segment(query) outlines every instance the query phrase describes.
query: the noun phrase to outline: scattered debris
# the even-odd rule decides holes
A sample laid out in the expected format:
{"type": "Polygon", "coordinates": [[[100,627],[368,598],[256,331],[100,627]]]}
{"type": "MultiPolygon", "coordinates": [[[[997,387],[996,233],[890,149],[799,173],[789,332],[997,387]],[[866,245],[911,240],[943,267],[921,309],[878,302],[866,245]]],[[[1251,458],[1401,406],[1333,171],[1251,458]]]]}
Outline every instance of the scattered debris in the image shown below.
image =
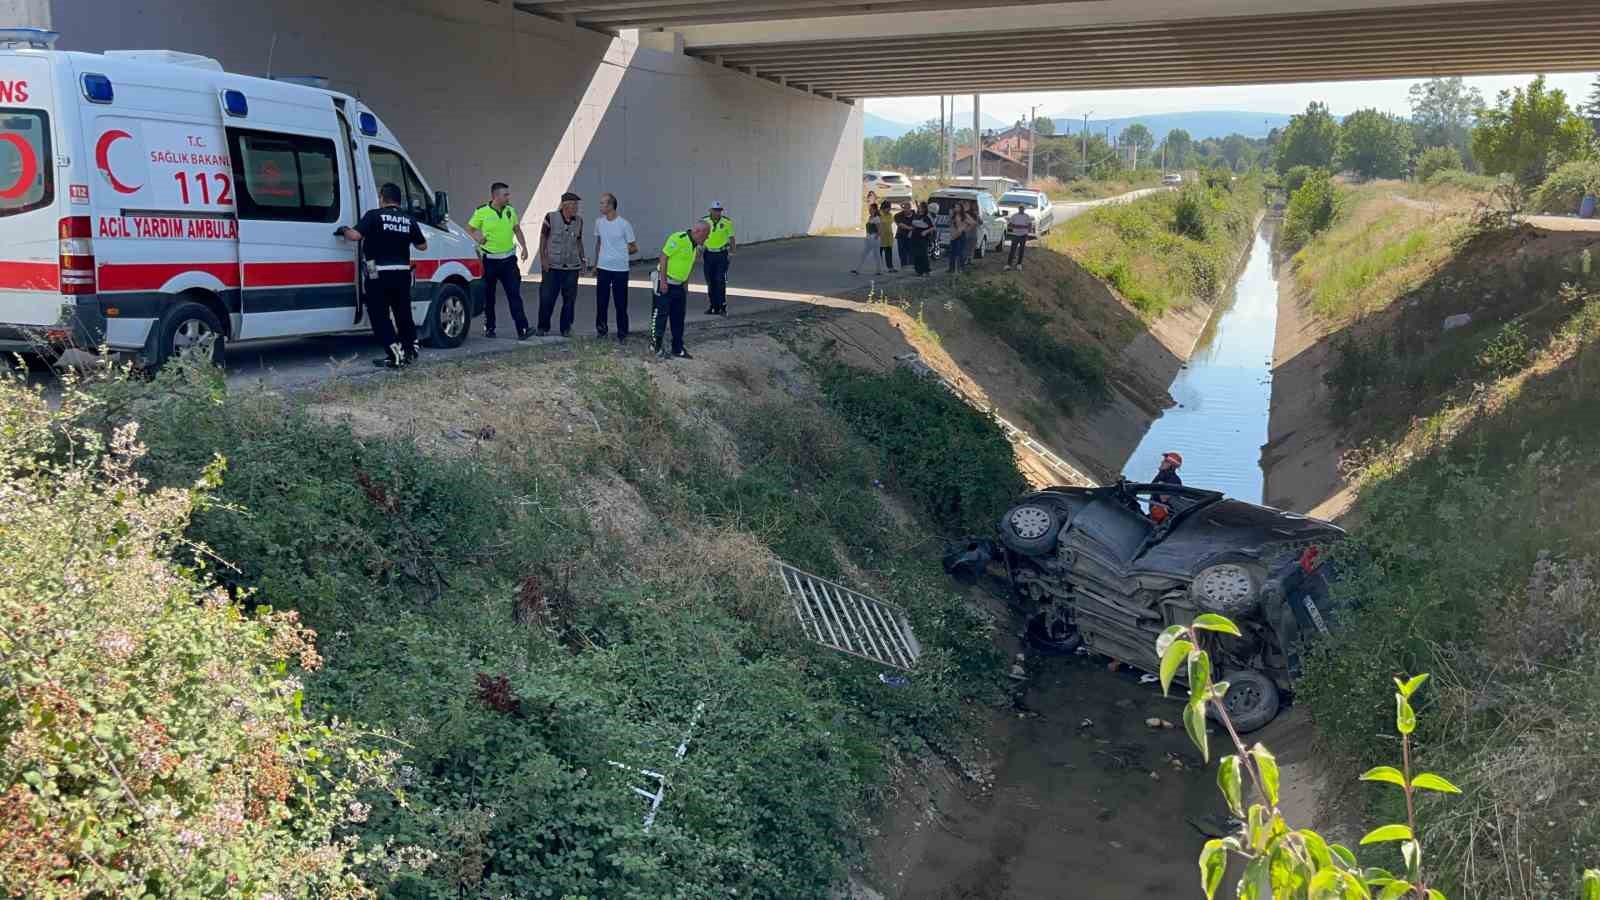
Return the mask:
{"type": "Polygon", "coordinates": [[[1140,676],[1139,682],[1141,685],[1154,684],[1159,683],[1159,678],[1157,675],[1149,673],[1145,673],[1140,676]]]}
{"type": "Polygon", "coordinates": [[[1153,770],[1149,772],[1149,776],[1152,781],[1160,781],[1160,777],[1158,773],[1153,770]]]}
{"type": "MultiPolygon", "coordinates": [[[[632,791],[650,801],[649,807],[643,822],[643,828],[646,833],[651,829],[665,795],[669,780],[669,775],[649,770],[633,768],[618,762],[608,760],[609,765],[653,779],[657,786],[655,791],[649,791],[637,786],[631,787],[632,791]]],[[[705,708],[705,702],[701,701],[696,704],[691,720],[673,757],[674,764],[682,760],[686,753],[690,738],[705,708]]]]}
{"type": "Polygon", "coordinates": [[[1466,313],[1462,313],[1449,316],[1443,320],[1442,331],[1447,332],[1466,326],[1472,321],[1471,315],[1466,313]]]}
{"type": "Polygon", "coordinates": [[[904,610],[895,605],[863,594],[781,562],[775,562],[774,567],[806,636],[827,647],[900,669],[911,670],[920,655],[921,649],[912,632],[910,622],[904,610]]]}
{"type": "Polygon", "coordinates": [[[1080,721],[1079,726],[1081,728],[1088,728],[1093,727],[1094,724],[1092,719],[1088,718],[1085,718],[1080,721]]]}
{"type": "Polygon", "coordinates": [[[1162,720],[1155,717],[1150,717],[1145,720],[1145,724],[1149,727],[1154,729],[1162,727],[1162,720]]]}
{"type": "Polygon", "coordinates": [[[1024,668],[1021,664],[1013,664],[1009,673],[1009,677],[1015,680],[1022,680],[1026,679],[1026,672],[1024,668]]]}

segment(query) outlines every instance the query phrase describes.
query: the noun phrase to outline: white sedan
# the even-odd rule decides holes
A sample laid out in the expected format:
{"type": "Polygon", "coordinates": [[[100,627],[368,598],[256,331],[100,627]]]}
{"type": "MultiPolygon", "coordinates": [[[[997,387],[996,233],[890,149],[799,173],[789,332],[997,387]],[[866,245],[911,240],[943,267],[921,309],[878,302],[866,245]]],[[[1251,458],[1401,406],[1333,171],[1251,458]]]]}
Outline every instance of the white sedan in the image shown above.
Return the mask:
{"type": "Polygon", "coordinates": [[[1035,236],[1043,236],[1054,226],[1056,217],[1054,207],[1048,196],[1042,192],[1030,190],[1012,190],[1002,195],[999,201],[1000,209],[1008,218],[1020,209],[1034,220],[1035,236]]]}

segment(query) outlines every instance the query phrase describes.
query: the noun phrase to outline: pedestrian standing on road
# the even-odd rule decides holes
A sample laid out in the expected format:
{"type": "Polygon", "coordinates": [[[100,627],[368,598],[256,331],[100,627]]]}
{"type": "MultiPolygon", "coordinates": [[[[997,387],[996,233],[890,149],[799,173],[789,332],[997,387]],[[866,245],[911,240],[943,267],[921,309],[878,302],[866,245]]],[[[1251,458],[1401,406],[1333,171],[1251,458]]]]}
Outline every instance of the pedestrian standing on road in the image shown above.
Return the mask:
{"type": "Polygon", "coordinates": [[[703,220],[685,230],[671,233],[662,247],[655,275],[652,320],[653,348],[660,357],[667,358],[669,354],[664,343],[665,332],[670,324],[672,335],[670,356],[682,359],[693,359],[684,346],[684,325],[687,302],[687,282],[693,270],[696,259],[709,233],[709,227],[703,220]]]}
{"type": "Polygon", "coordinates": [[[1026,242],[1034,237],[1035,225],[1033,218],[1020,206],[1007,220],[1007,234],[1010,240],[1008,259],[1005,269],[1010,270],[1014,267],[1017,271],[1021,271],[1026,242]]]}
{"type": "Polygon", "coordinates": [[[708,214],[703,220],[709,228],[703,252],[703,270],[709,298],[708,315],[726,315],[726,300],[727,278],[732,255],[736,248],[734,221],[725,215],[722,203],[716,200],[708,209],[708,214]]]}
{"type": "Polygon", "coordinates": [[[895,228],[895,240],[899,261],[900,268],[914,267],[912,243],[912,235],[910,221],[915,215],[915,204],[909,201],[902,204],[898,212],[894,215],[893,220],[895,228]]]}
{"type": "Polygon", "coordinates": [[[491,201],[475,209],[465,229],[478,246],[483,260],[485,297],[484,316],[485,338],[496,337],[496,288],[504,287],[518,340],[526,339],[530,333],[521,292],[521,271],[517,261],[529,258],[526,242],[516,210],[510,204],[509,185],[496,181],[491,187],[491,201]]]}
{"type": "Polygon", "coordinates": [[[927,276],[931,270],[930,249],[936,235],[936,230],[926,202],[922,202],[910,220],[910,226],[914,268],[918,276],[927,276]]]}
{"type": "Polygon", "coordinates": [[[608,333],[610,307],[615,306],[618,343],[625,342],[629,332],[629,323],[627,303],[628,279],[631,256],[638,251],[635,235],[630,222],[618,214],[618,202],[614,194],[607,192],[600,196],[600,216],[596,222],[595,258],[596,262],[597,310],[595,324],[597,337],[605,337],[608,333]]]}
{"type": "Polygon", "coordinates": [[[559,323],[561,336],[569,336],[574,319],[579,275],[588,265],[583,244],[583,220],[578,214],[579,195],[569,192],[562,194],[559,210],[545,214],[541,230],[541,239],[539,251],[542,277],[540,288],[540,304],[536,335],[548,335],[552,313],[558,294],[562,301],[559,323]]]}
{"type": "Polygon", "coordinates": [[[952,203],[953,208],[950,214],[948,235],[949,235],[946,251],[948,258],[948,274],[954,274],[961,270],[964,263],[964,254],[967,238],[967,227],[965,205],[958,202],[948,201],[952,203]]]}
{"type": "Polygon", "coordinates": [[[414,361],[418,356],[417,336],[411,305],[412,277],[410,259],[411,247],[425,251],[427,246],[424,234],[413,217],[400,207],[402,196],[400,188],[392,183],[384,183],[379,190],[380,207],[367,212],[354,228],[343,225],[335,233],[347,240],[360,242],[366,270],[364,299],[374,334],[385,349],[385,356],[372,362],[375,366],[397,369],[414,361]]]}
{"type": "Polygon", "coordinates": [[[897,271],[895,264],[895,228],[892,204],[887,201],[880,203],[879,218],[879,231],[880,249],[883,261],[884,267],[888,272],[893,273],[897,271]]]}
{"type": "Polygon", "coordinates": [[[870,257],[873,263],[875,275],[881,275],[881,240],[879,236],[879,231],[882,226],[882,218],[878,207],[869,204],[866,226],[866,237],[862,247],[862,252],[858,265],[850,270],[850,274],[859,275],[870,257]]]}

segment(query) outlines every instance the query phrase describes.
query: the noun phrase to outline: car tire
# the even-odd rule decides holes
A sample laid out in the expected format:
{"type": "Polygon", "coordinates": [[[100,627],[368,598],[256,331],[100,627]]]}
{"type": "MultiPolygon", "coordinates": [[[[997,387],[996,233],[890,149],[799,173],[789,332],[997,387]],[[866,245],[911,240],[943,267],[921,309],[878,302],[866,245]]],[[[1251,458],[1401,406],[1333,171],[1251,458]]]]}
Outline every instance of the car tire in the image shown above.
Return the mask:
{"type": "Polygon", "coordinates": [[[980,236],[980,240],[974,254],[974,259],[983,259],[987,250],[987,241],[986,236],[980,236]]]}
{"type": "Polygon", "coordinates": [[[454,348],[463,345],[470,331],[471,321],[470,299],[465,289],[455,283],[445,283],[438,288],[428,310],[425,322],[426,345],[437,348],[454,348]]]}
{"type": "Polygon", "coordinates": [[[1241,734],[1253,732],[1264,727],[1274,719],[1279,712],[1281,701],[1280,693],[1275,683],[1268,676],[1253,670],[1232,670],[1219,680],[1228,681],[1229,687],[1222,701],[1235,730],[1241,734]]]}
{"type": "Polygon", "coordinates": [[[1074,653],[1083,645],[1083,639],[1077,628],[1063,623],[1057,623],[1053,629],[1047,621],[1047,615],[1042,611],[1029,618],[1025,636],[1030,646],[1047,655],[1066,655],[1074,653]]]}
{"type": "Polygon", "coordinates": [[[224,366],[226,336],[223,326],[214,312],[204,304],[190,300],[177,302],[158,322],[154,357],[148,366],[151,372],[157,371],[170,359],[185,352],[208,337],[212,338],[210,358],[213,365],[220,367],[224,366]]]}
{"type": "Polygon", "coordinates": [[[1046,555],[1054,553],[1059,532],[1065,523],[1065,519],[1060,510],[1051,505],[1030,502],[1021,504],[1008,511],[1002,520],[1001,531],[1005,544],[1016,552],[1030,556],[1046,555]]]}

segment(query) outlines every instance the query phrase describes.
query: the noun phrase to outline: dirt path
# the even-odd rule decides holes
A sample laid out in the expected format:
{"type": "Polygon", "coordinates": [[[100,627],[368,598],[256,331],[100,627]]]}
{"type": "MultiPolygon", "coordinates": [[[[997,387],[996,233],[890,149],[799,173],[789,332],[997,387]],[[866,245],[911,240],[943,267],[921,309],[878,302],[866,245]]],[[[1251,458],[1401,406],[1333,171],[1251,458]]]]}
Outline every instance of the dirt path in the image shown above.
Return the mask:
{"type": "Polygon", "coordinates": [[[1043,898],[1176,898],[1200,896],[1195,859],[1205,839],[1186,819],[1221,811],[1212,772],[1204,768],[1181,728],[1151,730],[1144,721],[1153,716],[1177,723],[1182,708],[1130,672],[1112,673],[1083,657],[1030,659],[1034,671],[1020,701],[1025,713],[999,713],[989,733],[995,763],[986,789],[952,790],[907,831],[883,857],[892,870],[879,876],[888,896],[924,900],[1039,900],[1043,898]]]}

